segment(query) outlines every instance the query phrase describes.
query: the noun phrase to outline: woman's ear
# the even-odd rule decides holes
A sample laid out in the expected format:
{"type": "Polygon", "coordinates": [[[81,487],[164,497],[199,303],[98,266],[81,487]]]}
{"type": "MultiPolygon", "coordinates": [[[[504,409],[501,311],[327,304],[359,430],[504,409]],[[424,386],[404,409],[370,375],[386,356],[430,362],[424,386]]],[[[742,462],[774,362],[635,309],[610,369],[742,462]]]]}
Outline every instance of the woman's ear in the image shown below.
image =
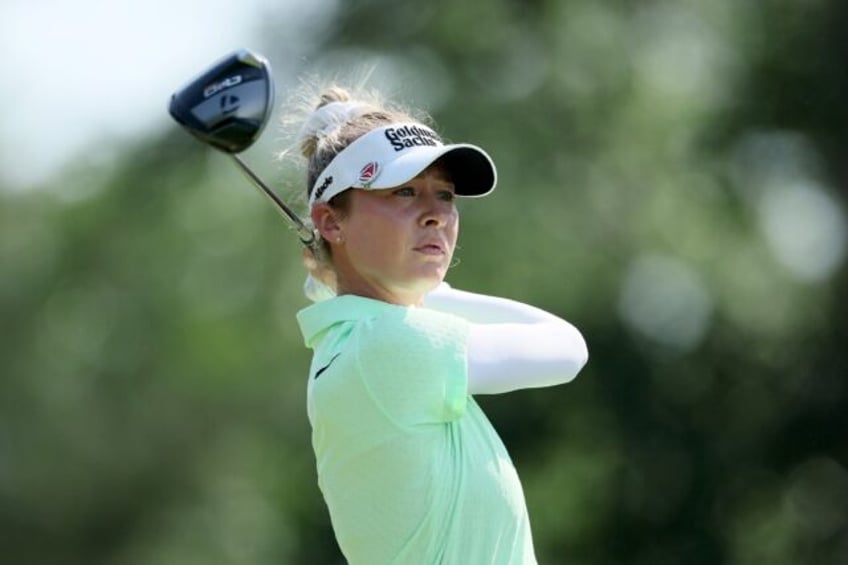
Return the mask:
{"type": "Polygon", "coordinates": [[[311,210],[311,218],[313,224],[323,238],[329,242],[337,242],[341,237],[341,227],[338,220],[338,213],[327,203],[322,202],[314,205],[311,210]]]}

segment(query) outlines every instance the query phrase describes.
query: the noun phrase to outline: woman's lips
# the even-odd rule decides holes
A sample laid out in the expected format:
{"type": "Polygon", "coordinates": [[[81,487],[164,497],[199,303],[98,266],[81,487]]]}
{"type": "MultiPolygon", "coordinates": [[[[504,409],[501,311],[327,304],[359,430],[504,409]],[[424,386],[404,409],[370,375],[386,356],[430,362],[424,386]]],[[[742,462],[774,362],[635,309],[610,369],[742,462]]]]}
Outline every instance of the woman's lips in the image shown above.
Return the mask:
{"type": "Polygon", "coordinates": [[[442,244],[434,242],[429,242],[414,248],[415,251],[428,255],[445,255],[445,250],[442,244]]]}

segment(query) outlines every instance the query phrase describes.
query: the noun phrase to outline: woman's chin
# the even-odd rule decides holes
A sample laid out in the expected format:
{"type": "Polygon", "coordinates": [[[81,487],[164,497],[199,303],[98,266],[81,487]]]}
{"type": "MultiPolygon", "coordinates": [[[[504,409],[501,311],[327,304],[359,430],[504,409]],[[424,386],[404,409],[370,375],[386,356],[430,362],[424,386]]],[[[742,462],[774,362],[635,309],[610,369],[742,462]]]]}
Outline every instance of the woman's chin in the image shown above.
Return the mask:
{"type": "Polygon", "coordinates": [[[404,294],[416,296],[420,298],[435,289],[438,285],[442,283],[444,279],[444,270],[434,271],[426,273],[420,273],[416,276],[406,280],[397,290],[404,294]]]}
{"type": "Polygon", "coordinates": [[[447,267],[437,267],[433,266],[433,268],[422,270],[417,278],[417,282],[423,287],[426,287],[428,292],[440,284],[445,278],[447,271],[447,267]]]}

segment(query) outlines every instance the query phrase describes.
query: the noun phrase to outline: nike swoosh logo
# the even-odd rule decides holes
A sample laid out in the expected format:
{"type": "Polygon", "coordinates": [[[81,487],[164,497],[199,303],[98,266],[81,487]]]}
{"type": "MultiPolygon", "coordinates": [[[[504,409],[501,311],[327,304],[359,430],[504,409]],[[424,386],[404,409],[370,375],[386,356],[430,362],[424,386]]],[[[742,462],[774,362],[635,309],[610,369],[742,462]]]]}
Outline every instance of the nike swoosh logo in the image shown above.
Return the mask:
{"type": "Polygon", "coordinates": [[[315,376],[314,374],[314,379],[317,379],[323,372],[327,370],[330,366],[341,354],[342,353],[337,353],[325,366],[316,371],[315,376]]]}

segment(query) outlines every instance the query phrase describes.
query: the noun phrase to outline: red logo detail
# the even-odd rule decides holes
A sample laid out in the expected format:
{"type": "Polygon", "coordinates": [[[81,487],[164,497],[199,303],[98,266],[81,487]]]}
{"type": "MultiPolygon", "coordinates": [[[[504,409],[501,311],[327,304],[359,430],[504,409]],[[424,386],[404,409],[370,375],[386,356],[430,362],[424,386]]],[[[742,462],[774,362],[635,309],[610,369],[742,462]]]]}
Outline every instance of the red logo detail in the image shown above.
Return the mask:
{"type": "Polygon", "coordinates": [[[377,162],[369,162],[360,171],[358,180],[363,186],[367,187],[373,182],[379,173],[379,166],[377,162]]]}

